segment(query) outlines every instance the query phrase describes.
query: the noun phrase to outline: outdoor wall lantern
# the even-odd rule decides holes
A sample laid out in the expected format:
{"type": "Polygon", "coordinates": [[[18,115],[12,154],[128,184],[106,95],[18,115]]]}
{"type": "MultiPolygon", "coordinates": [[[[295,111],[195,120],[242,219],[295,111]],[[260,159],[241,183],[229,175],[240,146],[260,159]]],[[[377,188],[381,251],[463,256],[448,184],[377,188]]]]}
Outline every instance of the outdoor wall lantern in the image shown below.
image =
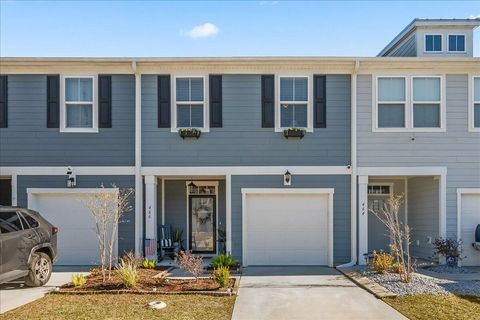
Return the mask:
{"type": "Polygon", "coordinates": [[[284,186],[290,186],[291,184],[291,173],[287,170],[284,175],[284,186]]]}
{"type": "Polygon", "coordinates": [[[72,168],[70,167],[68,167],[67,170],[67,177],[66,184],[67,188],[75,188],[76,186],[76,176],[73,172],[72,168]]]}
{"type": "Polygon", "coordinates": [[[189,193],[195,193],[196,191],[197,186],[196,185],[192,180],[188,185],[189,191],[189,193]]]}

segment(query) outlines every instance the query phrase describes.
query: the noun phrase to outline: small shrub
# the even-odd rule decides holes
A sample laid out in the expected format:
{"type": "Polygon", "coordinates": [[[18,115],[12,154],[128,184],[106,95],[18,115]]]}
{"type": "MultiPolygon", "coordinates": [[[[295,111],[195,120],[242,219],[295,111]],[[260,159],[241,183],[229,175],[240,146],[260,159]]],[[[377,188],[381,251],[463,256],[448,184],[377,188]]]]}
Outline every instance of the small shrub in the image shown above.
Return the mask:
{"type": "Polygon", "coordinates": [[[188,272],[194,276],[196,281],[202,272],[203,268],[203,258],[200,256],[195,256],[189,251],[181,251],[178,256],[177,260],[177,264],[179,268],[188,272]]]}
{"type": "Polygon", "coordinates": [[[138,278],[138,272],[137,265],[138,265],[137,261],[132,254],[128,254],[121,258],[118,266],[117,267],[117,272],[122,282],[126,288],[131,289],[137,286],[138,278]]]}
{"type": "Polygon", "coordinates": [[[380,253],[373,251],[373,257],[368,266],[372,270],[377,272],[381,274],[384,274],[388,272],[392,266],[394,260],[393,256],[381,250],[380,253]]]}
{"type": "Polygon", "coordinates": [[[86,283],[86,279],[84,275],[79,273],[77,274],[72,274],[72,282],[75,287],[79,287],[84,285],[86,283]]]}
{"type": "Polygon", "coordinates": [[[461,242],[454,239],[444,239],[440,238],[435,240],[433,243],[434,248],[434,252],[436,255],[445,256],[447,264],[451,267],[454,267],[458,265],[458,261],[462,259],[461,254],[461,242]]]}
{"type": "Polygon", "coordinates": [[[141,266],[145,269],[155,269],[156,267],[156,263],[157,263],[155,259],[151,259],[145,258],[142,262],[141,266]]]}
{"type": "Polygon", "coordinates": [[[228,267],[224,266],[220,266],[220,267],[214,269],[213,273],[212,274],[213,278],[215,281],[217,283],[223,288],[227,287],[230,281],[230,271],[228,267]]]}
{"type": "Polygon", "coordinates": [[[400,274],[403,272],[404,272],[403,267],[400,263],[396,262],[392,264],[391,268],[391,272],[395,273],[400,274]]]}
{"type": "Polygon", "coordinates": [[[228,267],[226,268],[234,267],[238,266],[239,262],[238,260],[235,260],[231,254],[222,254],[212,258],[211,264],[214,269],[221,267],[228,267]]]}

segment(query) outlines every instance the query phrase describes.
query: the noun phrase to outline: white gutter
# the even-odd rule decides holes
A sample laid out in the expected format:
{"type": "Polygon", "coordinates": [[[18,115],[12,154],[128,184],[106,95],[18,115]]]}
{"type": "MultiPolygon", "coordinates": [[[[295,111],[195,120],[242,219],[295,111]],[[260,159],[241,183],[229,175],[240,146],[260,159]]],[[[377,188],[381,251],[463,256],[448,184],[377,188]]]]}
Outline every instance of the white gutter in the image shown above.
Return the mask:
{"type": "Polygon", "coordinates": [[[135,60],[132,61],[132,69],[135,75],[135,256],[143,256],[143,195],[143,184],[141,172],[141,130],[141,75],[137,71],[137,64],[135,60]]]}
{"type": "Polygon", "coordinates": [[[337,266],[337,268],[346,267],[351,267],[357,263],[357,75],[360,64],[359,60],[356,60],[354,70],[351,76],[351,261],[347,263],[337,266]]]}

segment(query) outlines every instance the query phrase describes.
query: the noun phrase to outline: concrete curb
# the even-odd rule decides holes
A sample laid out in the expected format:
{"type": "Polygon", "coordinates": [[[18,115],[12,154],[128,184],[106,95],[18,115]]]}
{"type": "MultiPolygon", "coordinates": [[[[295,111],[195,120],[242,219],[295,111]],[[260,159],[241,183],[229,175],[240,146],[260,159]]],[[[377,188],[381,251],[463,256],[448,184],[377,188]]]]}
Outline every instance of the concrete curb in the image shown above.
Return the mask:
{"type": "Polygon", "coordinates": [[[349,267],[342,268],[335,268],[356,284],[365,290],[373,294],[376,298],[381,299],[388,297],[396,297],[398,296],[394,293],[366,277],[362,276],[358,271],[353,268],[349,267]]]}

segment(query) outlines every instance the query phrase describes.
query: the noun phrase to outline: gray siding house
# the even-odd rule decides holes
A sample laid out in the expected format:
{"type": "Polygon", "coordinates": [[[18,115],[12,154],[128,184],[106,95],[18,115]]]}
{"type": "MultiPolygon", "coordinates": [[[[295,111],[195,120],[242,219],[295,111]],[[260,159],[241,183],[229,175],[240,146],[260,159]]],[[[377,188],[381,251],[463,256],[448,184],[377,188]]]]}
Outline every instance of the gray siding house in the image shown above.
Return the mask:
{"type": "Polygon", "coordinates": [[[381,206],[391,194],[404,194],[405,201],[401,210],[402,220],[413,228],[412,253],[422,259],[433,259],[431,242],[438,237],[457,237],[465,241],[466,265],[480,265],[480,253],[470,248],[475,228],[480,222],[480,60],[473,57],[473,29],[480,24],[479,20],[424,20],[416,19],[375,58],[286,57],[212,58],[0,58],[0,204],[25,206],[37,210],[59,227],[59,264],[74,265],[96,264],[98,258],[91,217],[82,200],[102,185],[112,192],[120,188],[134,188],[133,209],[127,214],[118,231],[118,255],[129,250],[143,256],[146,244],[163,239],[162,225],[182,232],[183,248],[208,257],[225,251],[230,252],[245,265],[330,265],[365,263],[364,255],[373,250],[388,249],[389,236],[381,224],[366,208],[381,206]],[[219,240],[222,233],[226,234],[225,243],[219,240]],[[73,187],[67,180],[75,178],[73,187]]]}

